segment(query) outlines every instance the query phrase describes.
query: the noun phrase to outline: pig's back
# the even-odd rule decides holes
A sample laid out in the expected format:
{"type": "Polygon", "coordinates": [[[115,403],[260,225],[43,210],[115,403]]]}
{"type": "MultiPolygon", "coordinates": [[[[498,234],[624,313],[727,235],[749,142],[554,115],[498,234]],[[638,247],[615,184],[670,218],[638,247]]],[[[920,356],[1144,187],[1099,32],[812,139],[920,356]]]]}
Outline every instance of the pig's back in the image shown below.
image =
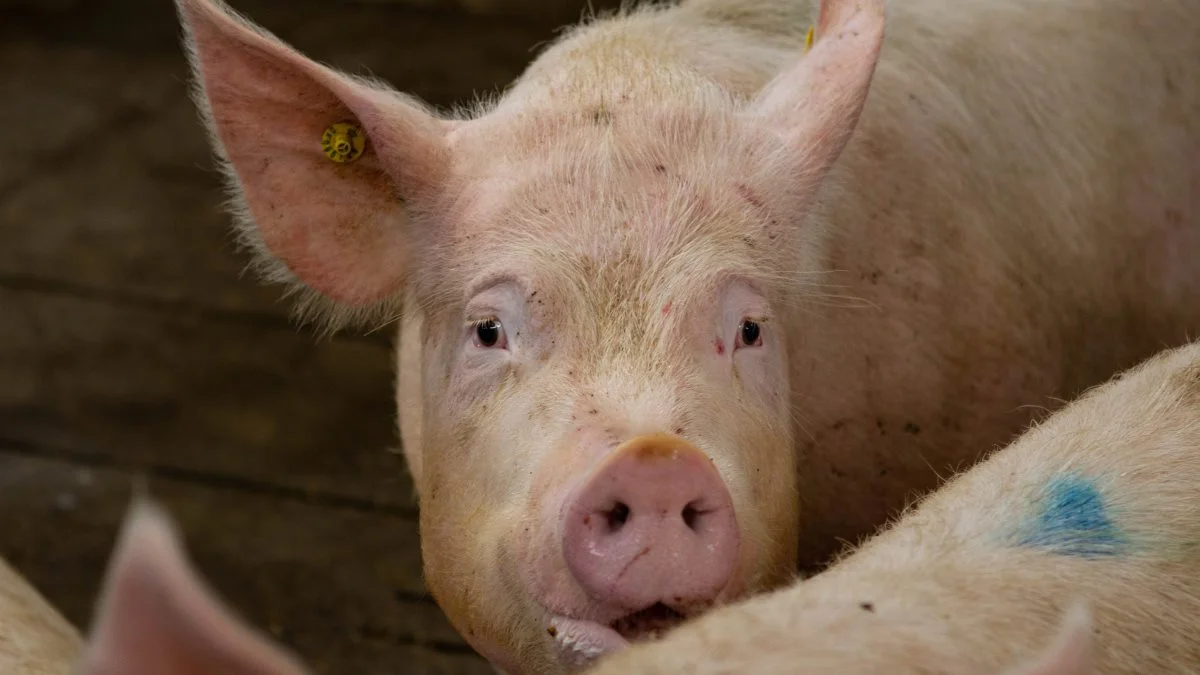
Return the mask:
{"type": "Polygon", "coordinates": [[[848,593],[873,598],[878,612],[885,611],[898,586],[906,597],[919,597],[919,616],[954,616],[957,632],[972,633],[965,622],[980,621],[977,634],[996,636],[989,644],[958,643],[955,647],[975,650],[1008,649],[1003,662],[1020,654],[1016,647],[1044,641],[1050,619],[1075,598],[1087,598],[1097,618],[1102,659],[1098,673],[1184,675],[1200,666],[1200,498],[1200,342],[1158,354],[1110,383],[1097,388],[973,469],[958,476],[882,535],[811,589],[828,603],[848,593]]]}
{"type": "MultiPolygon", "coordinates": [[[[1177,0],[894,0],[889,5],[888,37],[863,119],[835,179],[851,191],[835,208],[838,231],[866,275],[882,267],[895,270],[901,281],[889,288],[963,317],[966,336],[1037,326],[1030,349],[1068,353],[1063,396],[1200,329],[1200,271],[1193,262],[1200,253],[1200,2],[1177,0]],[[1040,327],[1056,327],[1047,337],[1040,327]]],[[[911,299],[879,297],[882,306],[904,307],[911,299]]]]}
{"type": "Polygon", "coordinates": [[[0,672],[24,675],[68,675],[73,669],[82,649],[82,642],[76,630],[17,572],[0,558],[0,672]]]}

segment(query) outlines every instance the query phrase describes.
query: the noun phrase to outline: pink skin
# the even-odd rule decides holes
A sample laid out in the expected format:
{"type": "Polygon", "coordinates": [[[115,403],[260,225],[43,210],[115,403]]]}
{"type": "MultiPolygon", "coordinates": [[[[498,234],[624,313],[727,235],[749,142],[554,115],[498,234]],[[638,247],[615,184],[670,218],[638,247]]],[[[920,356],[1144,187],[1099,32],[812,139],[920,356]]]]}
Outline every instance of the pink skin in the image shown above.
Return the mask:
{"type": "Polygon", "coordinates": [[[600,598],[626,612],[640,610],[659,602],[674,604],[710,600],[726,586],[737,559],[738,532],[731,497],[707,457],[684,442],[664,436],[637,438],[614,452],[567,504],[563,547],[567,566],[583,589],[593,598],[600,598]],[[687,560],[689,567],[680,570],[677,559],[687,560]]]}
{"type": "MultiPolygon", "coordinates": [[[[559,613],[551,623],[561,642],[569,638],[572,650],[604,652],[623,645],[626,640],[606,624],[660,604],[682,614],[691,614],[720,595],[730,583],[738,558],[738,530],[731,497],[709,459],[689,444],[669,435],[639,437],[612,451],[573,494],[569,494],[559,511],[566,567],[572,578],[557,588],[549,588],[539,598],[544,606],[559,613]],[[580,590],[587,596],[586,602],[577,596],[580,590]],[[615,518],[617,507],[625,511],[615,518]]],[[[526,549],[525,555],[533,560],[535,549],[526,549]]]]}
{"type": "Polygon", "coordinates": [[[637,639],[651,632],[633,615],[660,602],[685,616],[775,585],[794,575],[799,520],[787,340],[798,332],[794,276],[817,256],[803,229],[778,227],[782,214],[802,213],[855,123],[879,48],[881,6],[844,2],[821,14],[819,32],[831,34],[755,102],[735,109],[723,95],[660,106],[654,90],[614,99],[631,107],[613,115],[548,106],[499,107],[470,121],[442,121],[410,98],[326,69],[244,22],[213,0],[178,0],[212,133],[237,191],[241,233],[271,278],[303,285],[305,309],[329,312],[339,320],[392,317],[403,303],[407,321],[421,321],[408,344],[420,346],[419,362],[401,355],[400,386],[416,377],[420,387],[401,412],[405,450],[421,499],[421,532],[426,584],[457,630],[490,661],[509,672],[566,672],[625,644],[620,627],[637,639]],[[368,139],[367,152],[353,163],[335,164],[321,153],[318,141],[327,124],[358,121],[368,139]],[[573,518],[600,510],[616,494],[637,509],[628,532],[603,534],[573,518]],[[686,507],[699,504],[697,530],[679,527],[686,507]],[[636,459],[646,447],[668,448],[674,459],[636,459]],[[589,550],[610,550],[618,563],[588,558],[589,550]],[[657,522],[637,515],[647,508],[661,512],[657,522]]]}

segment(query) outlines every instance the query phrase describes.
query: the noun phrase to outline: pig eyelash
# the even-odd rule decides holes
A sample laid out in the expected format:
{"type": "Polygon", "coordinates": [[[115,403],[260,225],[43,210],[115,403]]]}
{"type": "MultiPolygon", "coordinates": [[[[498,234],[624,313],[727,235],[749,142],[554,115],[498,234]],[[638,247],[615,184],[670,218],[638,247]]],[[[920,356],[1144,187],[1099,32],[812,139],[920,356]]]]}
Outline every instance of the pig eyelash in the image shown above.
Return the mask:
{"type": "Polygon", "coordinates": [[[482,349],[507,349],[507,336],[503,325],[498,318],[493,316],[469,321],[468,328],[471,333],[472,344],[476,347],[482,349]]]}

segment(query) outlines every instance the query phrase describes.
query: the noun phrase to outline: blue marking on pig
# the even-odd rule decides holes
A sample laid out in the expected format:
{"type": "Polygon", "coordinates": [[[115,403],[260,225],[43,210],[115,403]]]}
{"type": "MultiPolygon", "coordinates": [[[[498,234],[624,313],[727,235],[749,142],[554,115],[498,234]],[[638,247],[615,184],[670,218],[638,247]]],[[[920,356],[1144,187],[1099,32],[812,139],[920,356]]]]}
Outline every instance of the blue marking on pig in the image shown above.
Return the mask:
{"type": "Polygon", "coordinates": [[[1041,496],[1040,513],[1027,524],[1018,538],[1018,545],[1044,549],[1063,555],[1085,557],[1111,556],[1124,552],[1127,542],[1108,516],[1104,497],[1092,480],[1077,474],[1066,474],[1049,481],[1041,496]]]}

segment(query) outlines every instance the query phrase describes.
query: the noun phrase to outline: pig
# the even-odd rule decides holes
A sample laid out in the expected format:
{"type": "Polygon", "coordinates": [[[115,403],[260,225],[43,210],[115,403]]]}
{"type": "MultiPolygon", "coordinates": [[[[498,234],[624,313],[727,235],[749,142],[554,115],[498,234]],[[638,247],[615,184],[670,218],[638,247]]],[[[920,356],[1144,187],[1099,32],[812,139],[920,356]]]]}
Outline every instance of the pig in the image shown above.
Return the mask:
{"type": "Polygon", "coordinates": [[[895,675],[997,673],[1016,667],[1053,633],[1060,616],[1059,638],[1022,672],[1121,675],[1182,675],[1200,672],[1200,392],[1200,341],[1159,354],[1084,394],[970,470],[958,474],[877,535],[818,575],[775,591],[713,611],[674,630],[655,644],[639,645],[602,659],[587,675],[773,673],[860,675],[887,673],[895,675]]]}
{"type": "MultiPolygon", "coordinates": [[[[305,675],[309,672],[297,653],[275,641],[237,616],[194,569],[183,546],[177,527],[165,509],[147,497],[137,499],[128,512],[106,575],[87,644],[70,672],[79,675],[305,675]]],[[[1091,626],[1087,606],[1079,604],[1066,616],[1060,637],[1039,656],[1036,664],[1010,675],[1083,675],[1092,651],[1087,629],[1091,626]]],[[[44,672],[66,673],[66,668],[44,672]]],[[[643,652],[632,652],[635,658],[643,652]]]]}
{"type": "Polygon", "coordinates": [[[638,7],[579,24],[544,49],[508,89],[476,104],[440,111],[385,84],[320,65],[217,0],[176,0],[199,108],[230,191],[237,230],[264,279],[285,284],[300,315],[326,330],[397,325],[396,386],[399,434],[419,501],[422,556],[427,587],[460,634],[504,673],[564,673],[723,604],[767,591],[829,563],[845,542],[861,541],[944,476],[966,468],[1077,393],[1200,330],[1200,3],[1190,0],[826,0],[696,0],[638,7]]]}
{"type": "Polygon", "coordinates": [[[67,675],[82,653],[83,641],[77,629],[26,579],[8,563],[0,558],[0,673],[16,675],[67,675]]]}

